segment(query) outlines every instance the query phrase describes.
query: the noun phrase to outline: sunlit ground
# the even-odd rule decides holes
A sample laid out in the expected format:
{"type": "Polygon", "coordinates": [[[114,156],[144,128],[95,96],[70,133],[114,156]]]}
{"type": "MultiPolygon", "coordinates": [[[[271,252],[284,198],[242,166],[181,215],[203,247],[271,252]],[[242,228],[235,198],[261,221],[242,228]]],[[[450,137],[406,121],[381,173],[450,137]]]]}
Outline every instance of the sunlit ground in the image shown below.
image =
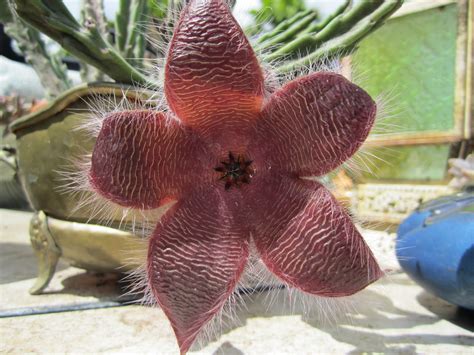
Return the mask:
{"type": "MultiPolygon", "coordinates": [[[[307,305],[289,300],[286,291],[272,291],[258,292],[246,298],[247,308],[242,308],[236,312],[238,319],[221,324],[222,336],[213,336],[197,345],[191,354],[356,354],[370,352],[380,352],[402,354],[468,354],[474,343],[474,318],[472,313],[461,312],[455,307],[429,294],[413,283],[404,273],[395,272],[392,276],[373,285],[345,304],[328,307],[327,303],[316,304],[308,311],[307,305]]],[[[31,213],[1,210],[0,273],[0,316],[9,318],[0,318],[0,353],[45,353],[60,352],[89,353],[93,352],[175,354],[178,350],[168,320],[159,309],[118,303],[120,291],[115,275],[93,274],[60,263],[51,284],[40,297],[27,294],[37,275],[36,261],[29,243],[28,226],[31,213]]],[[[373,245],[384,265],[390,266],[394,258],[389,248],[373,245]]],[[[381,232],[366,231],[370,243],[383,236],[381,232]]]]}

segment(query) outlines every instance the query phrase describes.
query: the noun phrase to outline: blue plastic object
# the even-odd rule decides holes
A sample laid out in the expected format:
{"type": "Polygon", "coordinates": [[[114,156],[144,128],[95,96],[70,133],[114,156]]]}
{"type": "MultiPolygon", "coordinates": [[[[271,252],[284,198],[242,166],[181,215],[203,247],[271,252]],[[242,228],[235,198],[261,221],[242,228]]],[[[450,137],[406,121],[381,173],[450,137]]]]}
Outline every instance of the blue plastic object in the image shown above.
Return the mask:
{"type": "Polygon", "coordinates": [[[434,200],[422,206],[408,217],[399,227],[397,243],[397,257],[401,266],[407,274],[424,288],[449,302],[469,309],[474,310],[474,193],[467,192],[434,200]]]}

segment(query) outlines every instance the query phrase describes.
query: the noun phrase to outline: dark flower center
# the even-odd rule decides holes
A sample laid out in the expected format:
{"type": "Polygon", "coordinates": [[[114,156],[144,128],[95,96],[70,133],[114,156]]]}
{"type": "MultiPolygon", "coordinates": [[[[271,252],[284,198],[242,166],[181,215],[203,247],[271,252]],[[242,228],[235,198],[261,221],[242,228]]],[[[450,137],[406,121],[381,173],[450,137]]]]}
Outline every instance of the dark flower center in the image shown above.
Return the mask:
{"type": "Polygon", "coordinates": [[[236,156],[231,152],[229,152],[228,159],[227,161],[222,161],[220,166],[214,168],[214,170],[222,174],[220,180],[225,181],[225,190],[229,190],[233,186],[239,187],[243,184],[249,184],[251,179],[254,172],[251,166],[252,162],[251,160],[247,160],[241,155],[236,156]]]}

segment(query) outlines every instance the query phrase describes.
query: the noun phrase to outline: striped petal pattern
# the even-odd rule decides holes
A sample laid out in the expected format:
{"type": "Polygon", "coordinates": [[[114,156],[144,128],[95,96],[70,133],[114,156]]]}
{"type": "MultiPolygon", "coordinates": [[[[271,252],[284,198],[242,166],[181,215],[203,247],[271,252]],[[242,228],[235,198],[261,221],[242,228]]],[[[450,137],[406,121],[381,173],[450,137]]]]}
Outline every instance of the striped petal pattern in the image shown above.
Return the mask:
{"type": "MultiPolygon", "coordinates": [[[[165,93],[169,106],[182,121],[200,132],[203,137],[214,138],[227,134],[227,141],[238,132],[249,128],[256,119],[261,107],[264,88],[262,71],[251,46],[225,3],[220,0],[191,0],[183,12],[171,42],[165,72],[165,93]]],[[[241,134],[240,140],[246,136],[241,134]]]]}
{"type": "Polygon", "coordinates": [[[178,198],[184,194],[194,185],[201,185],[206,178],[213,179],[210,169],[204,169],[205,163],[204,159],[208,156],[202,143],[190,131],[185,129],[174,119],[160,112],[146,111],[125,111],[111,114],[103,121],[102,128],[96,142],[92,157],[92,164],[89,174],[89,180],[95,191],[106,198],[122,206],[143,209],[149,209],[156,208],[169,201],[178,198]]]}
{"type": "Polygon", "coordinates": [[[255,244],[264,263],[274,274],[287,283],[303,291],[320,296],[335,297],[350,295],[362,289],[382,276],[382,273],[370,250],[346,213],[329,191],[317,182],[280,176],[274,176],[259,183],[258,194],[253,195],[252,202],[248,209],[252,211],[253,232],[255,244]]]}
{"type": "Polygon", "coordinates": [[[262,151],[267,164],[276,169],[302,176],[319,176],[327,173],[337,167],[355,153],[365,140],[373,124],[376,113],[376,105],[369,95],[359,87],[353,84],[340,75],[327,72],[320,72],[294,80],[272,95],[262,112],[262,117],[258,122],[255,137],[252,141],[252,151],[262,151]]]}
{"type": "Polygon", "coordinates": [[[156,229],[150,241],[148,256],[148,280],[154,296],[170,320],[178,341],[182,353],[186,353],[203,326],[217,313],[233,291],[247,260],[248,252],[248,234],[240,228],[222,195],[224,191],[214,189],[205,191],[199,191],[177,203],[169,210],[156,229]]]}
{"type": "Polygon", "coordinates": [[[170,45],[165,70],[164,92],[171,112],[127,111],[110,114],[104,121],[93,152],[89,179],[93,189],[106,198],[122,206],[144,209],[157,208],[170,201],[175,201],[157,225],[149,241],[147,260],[148,284],[154,297],[171,322],[182,354],[186,353],[203,327],[216,315],[234,290],[247,261],[251,236],[263,261],[272,272],[286,283],[310,294],[332,297],[346,296],[355,293],[381,277],[382,273],[371,252],[344,210],[325,187],[301,177],[328,173],[353,155],[367,137],[376,115],[376,106],[368,94],[338,74],[322,72],[296,79],[274,93],[263,106],[264,87],[262,70],[250,45],[223,0],[190,0],[182,13],[170,45]]]}

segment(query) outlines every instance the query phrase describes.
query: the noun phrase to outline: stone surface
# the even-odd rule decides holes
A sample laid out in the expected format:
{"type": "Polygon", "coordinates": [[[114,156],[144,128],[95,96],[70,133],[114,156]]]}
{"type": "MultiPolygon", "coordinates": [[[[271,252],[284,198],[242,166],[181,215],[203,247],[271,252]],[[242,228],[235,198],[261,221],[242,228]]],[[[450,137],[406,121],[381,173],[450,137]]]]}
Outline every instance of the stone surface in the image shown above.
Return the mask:
{"type": "MultiPolygon", "coordinates": [[[[246,305],[235,310],[238,319],[231,322],[227,318],[223,319],[221,336],[210,335],[193,349],[192,354],[224,354],[229,355],[252,354],[357,354],[365,352],[379,352],[399,354],[444,354],[449,353],[472,354],[474,322],[472,313],[463,312],[425,292],[402,273],[395,273],[355,296],[342,302],[312,301],[295,293],[288,294],[286,290],[261,292],[244,297],[246,305]]],[[[178,350],[172,331],[164,315],[160,310],[136,305],[124,305],[119,307],[13,317],[4,317],[7,312],[22,310],[26,312],[39,311],[44,312],[77,306],[96,307],[107,306],[118,297],[120,290],[113,275],[93,274],[62,264],[44,295],[30,296],[27,291],[34,281],[36,265],[29,243],[28,231],[29,213],[0,210],[0,316],[0,353],[104,353],[177,354],[178,350]]],[[[373,231],[363,231],[377,254],[386,253],[381,264],[394,271],[393,242],[377,240],[377,236],[387,238],[387,234],[373,231]]]]}

